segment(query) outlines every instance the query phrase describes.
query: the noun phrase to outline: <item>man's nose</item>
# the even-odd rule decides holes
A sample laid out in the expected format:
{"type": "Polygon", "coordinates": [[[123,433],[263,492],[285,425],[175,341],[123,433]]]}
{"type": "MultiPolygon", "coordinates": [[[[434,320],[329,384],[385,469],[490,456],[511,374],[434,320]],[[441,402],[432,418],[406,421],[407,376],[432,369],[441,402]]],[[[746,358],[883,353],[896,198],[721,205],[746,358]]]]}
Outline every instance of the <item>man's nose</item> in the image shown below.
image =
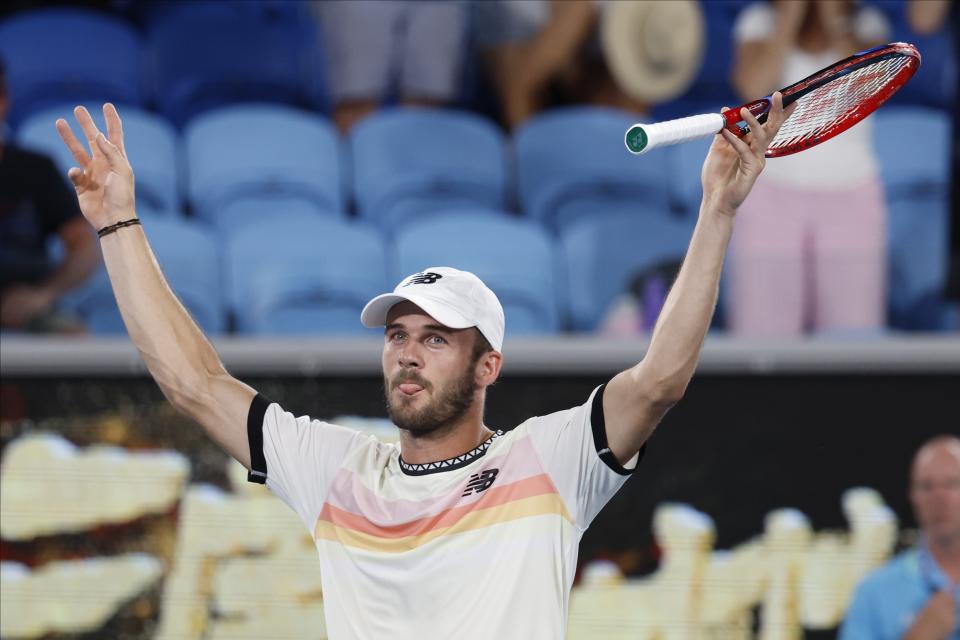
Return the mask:
{"type": "Polygon", "coordinates": [[[404,368],[421,368],[423,363],[422,359],[415,345],[408,344],[407,343],[399,353],[399,364],[404,368]]]}

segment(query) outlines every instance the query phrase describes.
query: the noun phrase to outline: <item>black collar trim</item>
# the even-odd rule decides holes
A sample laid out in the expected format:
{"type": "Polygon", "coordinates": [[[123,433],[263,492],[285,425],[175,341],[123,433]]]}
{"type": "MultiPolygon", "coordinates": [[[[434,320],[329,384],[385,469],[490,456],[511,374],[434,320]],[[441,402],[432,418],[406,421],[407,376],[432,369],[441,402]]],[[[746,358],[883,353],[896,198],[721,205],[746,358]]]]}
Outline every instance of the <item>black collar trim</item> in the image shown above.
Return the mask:
{"type": "Polygon", "coordinates": [[[484,455],[495,439],[505,434],[504,430],[496,430],[489,438],[472,450],[459,456],[441,461],[415,464],[407,463],[400,456],[399,461],[400,468],[405,475],[418,476],[448,471],[464,467],[484,455]]]}

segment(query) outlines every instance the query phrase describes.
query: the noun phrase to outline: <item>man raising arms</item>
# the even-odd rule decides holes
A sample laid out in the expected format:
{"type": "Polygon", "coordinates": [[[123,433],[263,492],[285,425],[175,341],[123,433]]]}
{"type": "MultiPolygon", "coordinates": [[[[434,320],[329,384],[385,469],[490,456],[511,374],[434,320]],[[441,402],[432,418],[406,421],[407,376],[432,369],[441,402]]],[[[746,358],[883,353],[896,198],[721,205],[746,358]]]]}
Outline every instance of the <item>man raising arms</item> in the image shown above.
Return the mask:
{"type": "Polygon", "coordinates": [[[724,130],[713,142],[701,172],[705,196],[684,264],[665,303],[644,359],[599,387],[579,406],[527,421],[507,432],[486,427],[483,420],[486,390],[501,373],[504,315],[496,295],[471,273],[436,266],[405,278],[392,292],[373,299],[361,314],[364,325],[385,327],[382,363],[388,412],[400,431],[400,444],[384,444],[364,434],[288,412],[233,377],[165,282],[134,211],[134,175],[125,155],[121,119],[112,104],[103,106],[108,136],[101,134],[84,108],[74,110],[91,151],[77,140],[64,120],[57,120],[58,130],[80,166],[69,171],[85,217],[100,233],[105,262],[128,333],[169,402],[204,427],[212,438],[298,513],[314,538],[320,558],[328,632],[332,638],[563,638],[580,537],[596,515],[637,466],[645,443],[664,414],[681,398],[693,374],[717,299],[721,270],[736,213],[765,165],[764,152],[788,114],[776,93],[769,120],[761,126],[745,109],[741,113],[754,132],[741,141],[724,130]]]}

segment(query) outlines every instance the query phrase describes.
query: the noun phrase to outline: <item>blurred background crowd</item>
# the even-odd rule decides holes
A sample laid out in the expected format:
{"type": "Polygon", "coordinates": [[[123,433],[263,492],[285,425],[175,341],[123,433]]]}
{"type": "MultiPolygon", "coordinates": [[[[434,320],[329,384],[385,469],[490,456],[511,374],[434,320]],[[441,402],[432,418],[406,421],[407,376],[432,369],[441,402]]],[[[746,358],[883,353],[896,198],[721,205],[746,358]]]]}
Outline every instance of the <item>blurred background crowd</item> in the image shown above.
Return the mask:
{"type": "Polygon", "coordinates": [[[415,270],[450,262],[480,274],[504,300],[510,335],[591,332],[627,336],[648,333],[689,239],[699,206],[699,171],[709,140],[632,158],[621,144],[630,123],[708,112],[763,96],[858,50],[895,40],[917,43],[924,60],[916,77],[873,117],[833,141],[796,156],[773,160],[739,216],[715,327],[741,336],[882,335],[891,331],[956,330],[957,312],[950,304],[951,250],[950,195],[956,85],[955,14],[948,0],[580,2],[538,0],[301,2],[96,0],[88,2],[6,2],[0,32],[5,84],[0,110],[5,122],[0,167],[0,247],[3,331],[122,334],[123,328],[89,229],[83,225],[64,177],[73,162],[52,125],[82,102],[99,118],[99,104],[114,101],[125,121],[129,154],[137,176],[138,209],[168,280],[202,327],[213,334],[282,335],[362,334],[356,314],[365,299],[415,270]]]}

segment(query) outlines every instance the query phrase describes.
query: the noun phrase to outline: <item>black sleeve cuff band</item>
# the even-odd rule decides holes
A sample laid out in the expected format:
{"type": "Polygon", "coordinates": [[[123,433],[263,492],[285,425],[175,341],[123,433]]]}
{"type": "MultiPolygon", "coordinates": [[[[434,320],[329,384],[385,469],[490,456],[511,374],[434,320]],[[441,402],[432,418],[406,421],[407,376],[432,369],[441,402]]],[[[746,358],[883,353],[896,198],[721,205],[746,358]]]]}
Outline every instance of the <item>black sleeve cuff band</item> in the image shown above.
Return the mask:
{"type": "Polygon", "coordinates": [[[253,483],[265,484],[267,477],[267,466],[263,450],[263,426],[266,412],[272,401],[257,393],[252,402],[248,413],[247,428],[251,467],[246,480],[253,483]]]}
{"type": "Polygon", "coordinates": [[[606,385],[601,385],[594,397],[591,412],[591,423],[595,447],[599,457],[608,467],[618,474],[623,475],[632,475],[638,467],[646,452],[646,443],[640,448],[634,469],[626,469],[620,464],[608,445],[603,408],[603,396],[606,385]]]}

